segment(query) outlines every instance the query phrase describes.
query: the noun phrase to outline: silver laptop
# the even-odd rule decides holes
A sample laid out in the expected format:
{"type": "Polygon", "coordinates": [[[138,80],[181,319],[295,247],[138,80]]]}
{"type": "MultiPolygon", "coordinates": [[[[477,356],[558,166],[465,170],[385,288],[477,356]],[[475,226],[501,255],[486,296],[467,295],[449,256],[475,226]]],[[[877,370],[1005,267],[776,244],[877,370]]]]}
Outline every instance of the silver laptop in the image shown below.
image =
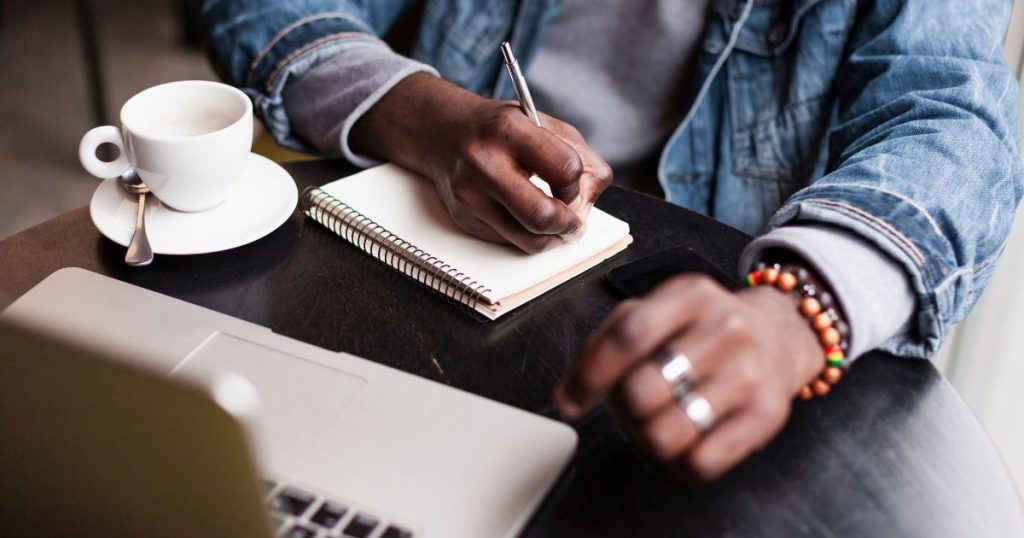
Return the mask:
{"type": "Polygon", "coordinates": [[[21,329],[3,328],[0,385],[0,465],[3,511],[51,507],[38,516],[67,525],[65,535],[144,536],[342,536],[364,538],[513,536],[521,529],[571,457],[577,443],[574,431],[566,425],[344,353],[335,353],[275,334],[265,328],[74,267],[54,273],[0,314],[0,320],[21,329]],[[20,469],[19,479],[12,478],[10,466],[20,469]]]}

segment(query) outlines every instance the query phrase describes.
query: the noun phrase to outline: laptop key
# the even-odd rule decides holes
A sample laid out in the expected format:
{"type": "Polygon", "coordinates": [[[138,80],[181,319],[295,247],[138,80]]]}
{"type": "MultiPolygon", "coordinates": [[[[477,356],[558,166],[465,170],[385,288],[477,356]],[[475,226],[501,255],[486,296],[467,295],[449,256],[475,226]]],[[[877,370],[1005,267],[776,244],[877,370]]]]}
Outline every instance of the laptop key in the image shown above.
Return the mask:
{"type": "Polygon", "coordinates": [[[337,525],[347,512],[347,507],[340,504],[329,501],[324,501],[320,507],[313,514],[310,518],[311,521],[329,530],[334,528],[337,525]]]}
{"type": "Polygon", "coordinates": [[[364,513],[358,513],[355,517],[345,528],[342,535],[346,538],[367,538],[379,524],[379,519],[364,513]]]}
{"type": "Polygon", "coordinates": [[[271,499],[269,503],[272,510],[295,516],[301,516],[315,500],[315,495],[303,491],[293,487],[285,487],[271,499]]]}
{"type": "Polygon", "coordinates": [[[305,526],[296,524],[289,528],[282,536],[285,538],[315,538],[317,531],[305,526]]]}
{"type": "Polygon", "coordinates": [[[413,538],[413,533],[409,530],[391,525],[381,534],[379,538],[413,538]]]}

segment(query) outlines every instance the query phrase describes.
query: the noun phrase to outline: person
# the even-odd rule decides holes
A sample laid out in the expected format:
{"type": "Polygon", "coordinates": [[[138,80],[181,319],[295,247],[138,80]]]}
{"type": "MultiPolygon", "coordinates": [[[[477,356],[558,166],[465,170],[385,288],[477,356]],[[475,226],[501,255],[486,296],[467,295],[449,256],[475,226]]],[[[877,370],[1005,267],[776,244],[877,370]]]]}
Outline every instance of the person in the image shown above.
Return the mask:
{"type": "Polygon", "coordinates": [[[706,214],[756,236],[740,257],[740,272],[753,286],[733,293],[694,273],[674,277],[645,297],[620,303],[588,340],[553,396],[565,416],[578,417],[611,393],[656,459],[704,480],[718,477],[771,439],[783,427],[795,396],[824,396],[856,357],[876,348],[904,357],[929,357],[980,296],[1004,245],[1024,185],[1018,148],[1017,85],[1000,52],[1011,3],[1002,1],[938,2],[931,0],[643,0],[405,1],[395,0],[208,0],[202,10],[213,58],[224,74],[250,95],[269,131],[283,145],[341,155],[359,166],[392,161],[429,177],[453,220],[468,233],[536,253],[580,231],[589,209],[612,180],[635,189],[662,194],[670,202],[706,214]],[[535,125],[517,107],[499,50],[501,40],[511,40],[543,116],[543,128],[535,125]],[[417,24],[410,53],[400,56],[381,39],[397,22],[417,24]],[[534,171],[553,187],[549,198],[527,182],[534,171]]]}

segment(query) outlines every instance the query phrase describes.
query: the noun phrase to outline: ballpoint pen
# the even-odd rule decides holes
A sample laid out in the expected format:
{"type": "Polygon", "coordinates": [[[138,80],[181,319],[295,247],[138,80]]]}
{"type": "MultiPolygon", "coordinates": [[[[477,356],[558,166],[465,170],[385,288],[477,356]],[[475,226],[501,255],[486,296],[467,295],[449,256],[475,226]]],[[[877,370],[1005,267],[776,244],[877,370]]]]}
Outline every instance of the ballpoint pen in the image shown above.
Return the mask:
{"type": "Polygon", "coordinates": [[[506,41],[501,43],[501,51],[503,55],[506,68],[512,81],[515,91],[521,107],[524,113],[533,120],[538,127],[542,126],[539,115],[534,104],[524,76],[520,68],[517,60],[513,53],[509,43],[506,41]]]}
{"type": "MultiPolygon", "coordinates": [[[[538,127],[543,127],[537,110],[535,106],[524,76],[508,42],[504,40],[501,44],[501,50],[507,70],[511,79],[522,110],[538,127]]],[[[577,242],[583,235],[586,229],[586,223],[585,216],[588,212],[592,204],[588,204],[583,213],[582,225],[572,234],[562,234],[561,237],[568,242],[577,242]]],[[[533,174],[530,181],[549,196],[552,196],[550,187],[543,179],[533,174]]],[[[575,211],[579,211],[578,204],[581,198],[577,197],[570,205],[575,211]]]]}

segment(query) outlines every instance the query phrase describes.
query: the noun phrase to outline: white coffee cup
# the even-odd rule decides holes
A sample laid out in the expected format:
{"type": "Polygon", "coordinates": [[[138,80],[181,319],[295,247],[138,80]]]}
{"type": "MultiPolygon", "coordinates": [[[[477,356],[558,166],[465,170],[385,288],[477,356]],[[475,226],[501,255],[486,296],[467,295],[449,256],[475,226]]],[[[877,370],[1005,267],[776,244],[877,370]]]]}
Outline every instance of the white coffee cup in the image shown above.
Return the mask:
{"type": "Polygon", "coordinates": [[[155,86],[138,93],[125,103],[120,112],[121,127],[103,126],[92,129],[82,137],[78,155],[84,168],[98,178],[118,177],[130,167],[134,169],[158,199],[174,209],[187,212],[203,211],[215,207],[227,199],[244,169],[251,148],[253,132],[252,104],[246,95],[234,87],[212,81],[178,81],[155,86]],[[111,162],[102,161],[96,155],[96,150],[103,142],[118,146],[119,156],[111,162]]]}

